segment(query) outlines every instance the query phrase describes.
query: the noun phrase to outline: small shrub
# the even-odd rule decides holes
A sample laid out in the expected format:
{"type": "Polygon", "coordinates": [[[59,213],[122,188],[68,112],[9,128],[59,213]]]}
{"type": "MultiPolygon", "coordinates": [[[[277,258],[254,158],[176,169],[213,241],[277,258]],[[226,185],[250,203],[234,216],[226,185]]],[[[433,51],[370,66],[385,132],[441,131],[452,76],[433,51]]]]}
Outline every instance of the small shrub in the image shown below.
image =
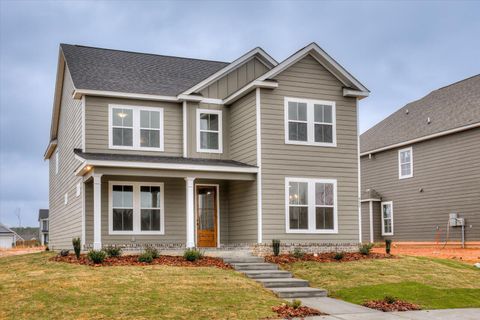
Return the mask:
{"type": "Polygon", "coordinates": [[[119,257],[122,253],[122,248],[120,247],[113,246],[109,246],[104,249],[104,250],[106,254],[110,257],[119,257]]]}
{"type": "Polygon", "coordinates": [[[364,244],[360,246],[359,251],[362,255],[369,255],[371,250],[373,246],[373,243],[368,243],[370,244],[364,244]]]}
{"type": "Polygon", "coordinates": [[[192,248],[188,248],[190,249],[186,249],[183,255],[184,259],[185,259],[188,261],[195,261],[200,259],[204,256],[203,255],[199,250],[192,248]]]}
{"type": "Polygon", "coordinates": [[[396,302],[397,300],[397,298],[396,297],[387,295],[387,296],[384,297],[384,301],[389,304],[392,304],[396,302]]]}
{"type": "Polygon", "coordinates": [[[49,251],[50,250],[48,246],[48,244],[45,248],[45,251],[49,251]]]}
{"type": "Polygon", "coordinates": [[[298,259],[299,259],[303,258],[305,254],[302,250],[301,248],[296,247],[293,252],[293,256],[298,259]]]}
{"type": "Polygon", "coordinates": [[[146,253],[150,253],[153,259],[159,258],[160,256],[159,252],[158,252],[157,248],[156,248],[152,246],[148,246],[144,248],[144,252],[146,253]]]}
{"type": "Polygon", "coordinates": [[[143,252],[145,253],[140,254],[137,261],[147,263],[151,263],[153,260],[152,254],[148,252],[143,252]]]}
{"type": "Polygon", "coordinates": [[[98,250],[90,250],[87,255],[88,259],[94,263],[95,264],[100,264],[104,261],[106,257],[106,253],[104,251],[98,250]]]}
{"type": "Polygon", "coordinates": [[[60,251],[60,255],[63,257],[65,257],[69,255],[69,250],[64,249],[60,251]]]}
{"type": "Polygon", "coordinates": [[[386,254],[390,254],[392,241],[391,239],[387,239],[386,238],[385,243],[386,254]]]}
{"type": "Polygon", "coordinates": [[[72,243],[77,260],[78,259],[80,258],[81,246],[81,241],[79,237],[72,239],[72,243]]]}
{"type": "Polygon", "coordinates": [[[338,261],[342,260],[344,257],[344,253],[342,252],[336,252],[334,255],[334,259],[338,261]]]}
{"type": "Polygon", "coordinates": [[[288,303],[288,305],[294,309],[298,309],[302,305],[301,300],[297,299],[292,300],[294,301],[288,303]]]}
{"type": "Polygon", "coordinates": [[[273,239],[272,242],[272,247],[274,256],[278,256],[280,253],[280,240],[273,239]]]}

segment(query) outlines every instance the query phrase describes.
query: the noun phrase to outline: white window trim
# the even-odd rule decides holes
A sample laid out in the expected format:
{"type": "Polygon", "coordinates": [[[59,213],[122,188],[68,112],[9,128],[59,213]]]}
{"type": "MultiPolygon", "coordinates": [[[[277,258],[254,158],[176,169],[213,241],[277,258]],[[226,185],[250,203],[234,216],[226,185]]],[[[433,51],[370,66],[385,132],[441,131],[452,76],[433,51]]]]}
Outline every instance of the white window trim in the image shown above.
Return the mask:
{"type": "Polygon", "coordinates": [[[76,188],[76,197],[79,197],[81,194],[81,183],[79,183],[81,182],[77,183],[76,188]]]}
{"type": "Polygon", "coordinates": [[[405,148],[398,150],[398,165],[399,179],[404,179],[413,177],[413,148],[411,147],[407,147],[409,148],[405,148]],[[410,174],[408,175],[402,175],[401,160],[401,153],[406,151],[409,151],[410,153],[410,174]]]}
{"type": "Polygon", "coordinates": [[[386,202],[381,202],[381,223],[382,231],[381,229],[382,235],[383,236],[393,236],[394,234],[394,221],[393,217],[394,213],[393,208],[393,201],[384,201],[386,202]],[[392,232],[388,233],[385,233],[384,230],[384,215],[383,217],[384,210],[383,208],[384,204],[389,205],[390,205],[391,211],[391,220],[392,232]]]}
{"type": "MultiPolygon", "coordinates": [[[[336,132],[336,103],[333,101],[318,100],[289,97],[284,97],[284,124],[285,140],[285,144],[302,145],[318,146],[329,147],[337,147],[336,132]],[[288,125],[289,121],[288,116],[288,102],[298,102],[307,104],[307,141],[299,141],[289,140],[289,136],[288,125]],[[314,141],[315,137],[314,124],[315,126],[314,111],[314,104],[328,105],[332,106],[332,143],[318,142],[314,141]]],[[[305,122],[303,121],[297,121],[300,122],[305,122]]]]}
{"type": "Polygon", "coordinates": [[[64,205],[68,205],[68,192],[64,194],[64,205]]]}
{"type": "Polygon", "coordinates": [[[164,182],[141,182],[109,181],[108,198],[109,205],[108,214],[109,235],[164,235],[165,233],[164,192],[164,182]],[[112,189],[113,185],[124,185],[133,187],[133,231],[113,231],[113,194],[112,189]],[[141,203],[140,186],[160,186],[160,220],[161,222],[159,231],[141,231],[141,203]]]}
{"type": "Polygon", "coordinates": [[[55,153],[55,174],[58,174],[59,172],[59,150],[57,149],[55,153]]]}
{"type": "Polygon", "coordinates": [[[334,234],[338,233],[338,212],[337,189],[337,179],[315,179],[309,178],[287,177],[285,179],[285,227],[286,233],[307,234],[334,234]],[[309,228],[304,230],[294,229],[290,229],[289,224],[289,186],[290,182],[304,182],[308,183],[308,214],[309,228]],[[315,183],[326,183],[333,184],[334,198],[334,229],[316,229],[316,219],[315,210],[316,206],[315,199],[315,183]]]}
{"type": "Polygon", "coordinates": [[[108,104],[108,127],[109,145],[109,149],[128,150],[134,150],[151,151],[164,152],[164,133],[165,129],[164,124],[164,109],[160,107],[152,107],[142,106],[128,105],[108,104]],[[113,145],[113,124],[112,120],[113,108],[117,108],[126,109],[132,110],[132,123],[133,125],[132,130],[133,130],[132,134],[133,146],[117,146],[113,145]],[[151,147],[141,147],[140,142],[140,132],[141,128],[140,123],[140,111],[156,111],[160,113],[160,129],[159,148],[151,147]]]}
{"type": "MultiPolygon", "coordinates": [[[[223,125],[222,110],[204,109],[196,109],[196,142],[197,146],[196,151],[199,153],[223,153],[223,125]],[[218,135],[219,135],[218,139],[219,149],[202,149],[200,141],[200,113],[211,114],[218,114],[218,135]]],[[[201,130],[204,131],[206,130],[201,130]]],[[[215,131],[210,131],[213,132],[215,131]]]]}

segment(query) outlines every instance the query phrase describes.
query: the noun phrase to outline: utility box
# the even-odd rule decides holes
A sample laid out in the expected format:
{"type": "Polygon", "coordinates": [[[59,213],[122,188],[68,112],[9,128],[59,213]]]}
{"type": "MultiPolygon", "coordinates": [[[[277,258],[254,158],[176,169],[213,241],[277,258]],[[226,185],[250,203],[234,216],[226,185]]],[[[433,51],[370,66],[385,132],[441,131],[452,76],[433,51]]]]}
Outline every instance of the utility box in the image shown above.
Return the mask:
{"type": "Polygon", "coordinates": [[[459,218],[457,213],[450,213],[449,216],[449,223],[451,227],[464,226],[465,224],[465,219],[463,218],[459,218]]]}

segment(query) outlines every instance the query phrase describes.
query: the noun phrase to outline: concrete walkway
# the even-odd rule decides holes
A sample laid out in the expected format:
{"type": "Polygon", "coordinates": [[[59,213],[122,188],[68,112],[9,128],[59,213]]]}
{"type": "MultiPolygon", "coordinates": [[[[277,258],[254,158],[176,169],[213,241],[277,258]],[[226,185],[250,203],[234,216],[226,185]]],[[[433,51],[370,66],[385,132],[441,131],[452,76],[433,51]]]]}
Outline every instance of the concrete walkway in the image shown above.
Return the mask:
{"type": "Polygon", "coordinates": [[[404,320],[408,319],[413,320],[476,320],[480,319],[480,308],[462,309],[425,310],[419,311],[395,312],[387,313],[368,308],[340,300],[327,297],[319,297],[317,298],[304,298],[300,299],[303,305],[316,309],[328,314],[328,316],[322,316],[308,317],[307,319],[316,320],[314,319],[333,320],[404,320]]]}

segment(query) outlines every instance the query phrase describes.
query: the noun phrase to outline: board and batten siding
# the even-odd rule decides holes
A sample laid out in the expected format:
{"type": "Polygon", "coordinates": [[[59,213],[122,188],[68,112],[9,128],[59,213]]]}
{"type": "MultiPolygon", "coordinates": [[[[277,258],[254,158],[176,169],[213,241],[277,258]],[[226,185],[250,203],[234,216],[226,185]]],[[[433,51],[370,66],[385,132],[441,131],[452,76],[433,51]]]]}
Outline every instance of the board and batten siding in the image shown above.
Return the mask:
{"type": "MultiPolygon", "coordinates": [[[[393,201],[394,236],[388,237],[399,241],[444,241],[449,214],[454,211],[467,220],[465,229],[466,241],[480,241],[480,127],[461,132],[413,144],[413,178],[399,179],[398,162],[398,148],[374,154],[371,159],[366,156],[361,157],[362,191],[373,187],[381,196],[383,201],[393,201]]],[[[450,241],[461,241],[461,227],[450,228],[450,241]]],[[[373,220],[380,219],[380,209],[375,215],[373,220]]]]}
{"type": "Polygon", "coordinates": [[[273,90],[261,89],[262,184],[263,218],[263,241],[268,242],[274,239],[281,239],[288,242],[359,243],[358,217],[359,213],[358,190],[358,161],[356,99],[344,97],[342,92],[343,86],[336,78],[313,58],[308,55],[276,76],[279,86],[273,90]],[[285,177],[295,177],[333,179],[337,179],[338,234],[300,234],[286,233],[285,218],[285,177]],[[326,147],[285,144],[284,115],[284,97],[291,97],[335,101],[336,105],[336,125],[337,147],[326,147]]]}
{"type": "Polygon", "coordinates": [[[205,97],[219,99],[223,99],[262,75],[270,69],[257,59],[254,57],[241,65],[207,87],[199,92],[205,97]]]}
{"type": "Polygon", "coordinates": [[[49,245],[51,249],[70,249],[72,246],[72,237],[82,237],[82,196],[76,196],[76,185],[81,182],[83,178],[75,176],[74,172],[80,163],[74,156],[73,149],[82,147],[82,101],[72,99],[72,93],[74,88],[68,68],[65,68],[61,100],[59,124],[57,138],[57,147],[49,160],[49,234],[49,245]],[[57,175],[55,172],[56,152],[59,151],[59,171],[57,175]],[[68,194],[68,203],[65,205],[65,194],[68,194]]]}
{"type": "Polygon", "coordinates": [[[141,155],[168,156],[183,156],[183,131],[182,108],[181,103],[162,102],[96,97],[87,96],[85,104],[85,152],[100,153],[134,154],[141,155]],[[129,150],[109,149],[109,104],[116,104],[128,106],[139,106],[163,108],[164,116],[163,126],[164,130],[164,151],[129,150]]]}
{"type": "Polygon", "coordinates": [[[256,116],[256,94],[254,90],[252,92],[238,100],[230,106],[230,158],[233,160],[245,163],[251,165],[257,165],[257,139],[256,116]]]}

